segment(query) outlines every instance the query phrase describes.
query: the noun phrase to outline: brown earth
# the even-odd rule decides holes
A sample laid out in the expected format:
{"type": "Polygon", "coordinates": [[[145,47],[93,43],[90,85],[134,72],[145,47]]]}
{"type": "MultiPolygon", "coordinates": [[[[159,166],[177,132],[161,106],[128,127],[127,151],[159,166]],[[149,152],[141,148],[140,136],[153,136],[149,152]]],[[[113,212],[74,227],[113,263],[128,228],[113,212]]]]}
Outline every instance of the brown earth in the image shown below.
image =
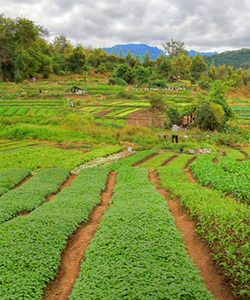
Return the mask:
{"type": "Polygon", "coordinates": [[[96,114],[96,116],[98,116],[102,117],[112,112],[112,110],[104,110],[106,111],[102,111],[96,114]]]}
{"type": "Polygon", "coordinates": [[[19,188],[20,186],[29,180],[34,176],[32,175],[28,175],[26,178],[14,186],[13,189],[19,188]]]}
{"type": "Polygon", "coordinates": [[[248,155],[245,151],[241,150],[239,151],[244,155],[247,160],[248,156],[248,155]]]}
{"type": "Polygon", "coordinates": [[[211,253],[205,240],[203,239],[198,239],[195,233],[196,226],[194,221],[190,221],[188,214],[182,210],[177,200],[178,199],[169,200],[165,190],[159,188],[157,175],[156,177],[154,170],[149,170],[149,179],[155,186],[158,192],[166,199],[169,209],[173,216],[175,220],[176,225],[178,229],[182,234],[183,239],[189,256],[193,261],[200,271],[200,274],[204,281],[206,287],[211,293],[215,299],[220,300],[236,300],[237,298],[233,296],[232,292],[229,286],[226,281],[219,273],[219,269],[212,259],[211,253]]]}
{"type": "Polygon", "coordinates": [[[82,223],[81,225],[68,240],[67,245],[65,249],[61,255],[61,264],[58,273],[55,278],[53,282],[44,290],[44,294],[41,300],[67,300],[71,293],[75,282],[79,274],[80,270],[81,263],[85,260],[85,251],[89,245],[95,233],[98,228],[101,218],[108,207],[110,199],[111,199],[116,180],[117,172],[111,172],[108,179],[105,191],[102,194],[102,200],[100,204],[94,208],[90,216],[88,223],[82,223]]]}
{"type": "MultiPolygon", "coordinates": [[[[74,180],[77,175],[73,174],[70,174],[67,179],[61,186],[56,193],[53,194],[47,197],[46,196],[45,202],[51,201],[51,200],[55,198],[55,196],[65,188],[71,185],[72,181],[74,180]]],[[[32,212],[30,211],[22,211],[18,213],[13,217],[10,219],[12,219],[19,216],[26,216],[30,214],[32,212]]]]}
{"type": "Polygon", "coordinates": [[[70,186],[72,182],[76,177],[78,175],[74,174],[70,174],[67,179],[61,186],[56,193],[53,194],[47,197],[46,198],[45,202],[48,202],[55,198],[55,196],[59,193],[65,188],[70,186]]]}

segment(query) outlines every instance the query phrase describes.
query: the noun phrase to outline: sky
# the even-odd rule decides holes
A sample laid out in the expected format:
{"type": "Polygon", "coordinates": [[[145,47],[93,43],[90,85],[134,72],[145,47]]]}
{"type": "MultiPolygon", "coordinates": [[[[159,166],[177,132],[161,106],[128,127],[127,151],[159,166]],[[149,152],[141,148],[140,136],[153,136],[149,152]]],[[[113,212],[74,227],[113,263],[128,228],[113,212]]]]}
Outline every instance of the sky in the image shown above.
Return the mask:
{"type": "Polygon", "coordinates": [[[42,26],[48,30],[50,34],[49,40],[52,41],[56,36],[65,35],[72,44],[80,44],[85,47],[110,47],[117,44],[142,43],[163,49],[163,44],[172,39],[184,42],[185,49],[199,51],[215,51],[219,52],[250,47],[250,0],[244,0],[143,0],[48,0],[0,0],[0,14],[7,18],[23,17],[32,20],[37,25],[42,26]]]}

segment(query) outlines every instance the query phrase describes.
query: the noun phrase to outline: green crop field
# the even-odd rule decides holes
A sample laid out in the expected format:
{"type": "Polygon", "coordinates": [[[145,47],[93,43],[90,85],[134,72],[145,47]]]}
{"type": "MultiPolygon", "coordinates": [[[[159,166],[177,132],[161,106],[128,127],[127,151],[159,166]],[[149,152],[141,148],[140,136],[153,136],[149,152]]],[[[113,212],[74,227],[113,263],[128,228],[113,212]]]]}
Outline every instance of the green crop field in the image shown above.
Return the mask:
{"type": "MultiPolygon", "coordinates": [[[[16,84],[9,82],[0,82],[0,297],[4,300],[28,300],[55,299],[67,290],[67,299],[73,300],[84,299],[90,300],[135,299],[198,300],[226,298],[223,293],[224,289],[231,295],[231,299],[244,300],[250,299],[250,249],[249,245],[250,227],[250,184],[249,178],[250,166],[249,133],[243,130],[249,126],[250,108],[246,89],[242,95],[225,98],[235,113],[225,127],[217,131],[198,129],[196,114],[192,109],[205,99],[210,99],[210,89],[201,90],[198,82],[183,81],[177,84],[169,83],[170,87],[187,86],[185,90],[171,90],[156,86],[157,80],[151,78],[149,83],[140,85],[136,79],[131,84],[122,86],[110,85],[108,77],[101,72],[102,64],[95,71],[75,76],[64,75],[16,84]],[[181,124],[179,143],[172,143],[172,124],[181,124]],[[201,251],[197,248],[200,243],[209,250],[203,253],[202,266],[195,265],[201,251]],[[183,121],[191,109],[195,122],[185,127],[183,121]],[[211,154],[187,154],[192,150],[211,149],[211,154]],[[222,288],[211,274],[216,274],[224,283],[222,288]],[[162,107],[153,107],[154,99],[161,100],[162,107]],[[210,271],[203,261],[211,263],[210,271]],[[174,120],[167,114],[172,109],[174,120]],[[162,125],[155,127],[159,117],[162,125]],[[149,121],[141,126],[140,119],[149,121]],[[191,228],[185,228],[184,218],[191,228]],[[192,244],[186,244],[186,238],[192,240],[192,244]]],[[[219,108],[218,103],[209,108],[219,108]]]]}

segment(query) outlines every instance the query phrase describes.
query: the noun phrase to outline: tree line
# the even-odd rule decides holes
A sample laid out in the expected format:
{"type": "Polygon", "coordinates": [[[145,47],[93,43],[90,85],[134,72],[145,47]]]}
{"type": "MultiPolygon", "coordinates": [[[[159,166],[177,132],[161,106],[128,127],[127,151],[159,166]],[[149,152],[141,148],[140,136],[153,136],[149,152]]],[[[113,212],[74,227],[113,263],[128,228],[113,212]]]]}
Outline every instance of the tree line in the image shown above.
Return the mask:
{"type": "Polygon", "coordinates": [[[185,49],[183,42],[172,40],[163,45],[165,52],[168,56],[161,55],[155,60],[151,60],[148,52],[145,53],[143,63],[140,59],[138,54],[134,58],[129,50],[124,58],[121,50],[117,57],[113,52],[110,55],[100,48],[85,48],[80,44],[73,46],[64,34],[54,38],[51,43],[46,40],[49,34],[47,30],[42,26],[37,25],[32,21],[28,19],[20,17],[13,19],[0,15],[0,79],[3,81],[10,81],[21,82],[25,79],[29,79],[40,73],[46,79],[52,74],[63,75],[68,73],[86,75],[88,71],[93,71],[97,73],[104,73],[111,77],[111,83],[126,84],[134,83],[141,84],[151,83],[163,87],[169,81],[171,77],[178,76],[182,79],[190,80],[194,83],[201,82],[201,87],[206,88],[210,82],[218,79],[224,81],[228,81],[231,86],[247,85],[250,79],[250,70],[246,71],[241,68],[235,69],[231,66],[220,65],[217,68],[213,62],[209,67],[199,53],[191,59],[185,49]]]}

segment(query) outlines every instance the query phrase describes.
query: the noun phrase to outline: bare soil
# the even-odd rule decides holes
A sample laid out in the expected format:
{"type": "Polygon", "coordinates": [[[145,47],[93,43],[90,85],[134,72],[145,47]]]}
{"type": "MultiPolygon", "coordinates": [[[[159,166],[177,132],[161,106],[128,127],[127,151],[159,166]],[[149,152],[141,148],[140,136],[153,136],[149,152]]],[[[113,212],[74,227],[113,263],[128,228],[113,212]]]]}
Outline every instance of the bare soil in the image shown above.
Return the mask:
{"type": "MultiPolygon", "coordinates": [[[[53,194],[47,197],[46,196],[45,202],[51,201],[55,196],[65,188],[71,185],[72,181],[76,178],[77,175],[73,174],[70,174],[67,179],[61,186],[56,193],[53,194]]],[[[10,219],[12,219],[18,216],[26,216],[30,214],[32,212],[30,211],[22,211],[18,213],[12,218],[10,219]]]]}
{"type": "Polygon", "coordinates": [[[244,155],[247,160],[248,156],[248,155],[245,151],[241,150],[239,151],[244,155]]]}
{"type": "Polygon", "coordinates": [[[14,186],[13,189],[19,188],[20,186],[29,180],[34,176],[32,175],[28,175],[26,178],[14,186]]]}
{"type": "Polygon", "coordinates": [[[169,200],[165,190],[159,188],[157,175],[156,177],[154,170],[149,170],[149,179],[155,186],[158,192],[165,197],[169,208],[175,220],[176,225],[178,229],[182,234],[188,254],[200,271],[200,274],[204,281],[206,287],[211,293],[215,299],[220,300],[237,300],[233,295],[230,287],[226,281],[219,273],[219,269],[212,259],[211,253],[205,240],[203,239],[198,239],[195,233],[196,226],[194,221],[190,221],[188,214],[182,210],[177,200],[178,199],[169,200]]]}
{"type": "Polygon", "coordinates": [[[46,202],[50,201],[55,198],[55,196],[65,188],[70,186],[72,182],[76,177],[78,175],[74,174],[70,174],[67,179],[61,186],[57,192],[47,197],[45,201],[46,202]]]}
{"type": "Polygon", "coordinates": [[[41,300],[67,300],[71,293],[75,282],[79,274],[80,270],[81,263],[85,260],[85,252],[91,241],[95,233],[98,228],[101,218],[108,207],[110,199],[111,199],[116,180],[117,172],[111,172],[108,179],[105,191],[102,194],[102,200],[100,204],[94,208],[90,216],[88,223],[82,223],[80,226],[68,240],[67,245],[65,249],[61,255],[61,264],[58,273],[55,278],[53,282],[44,290],[44,294],[41,300]]]}
{"type": "Polygon", "coordinates": [[[101,117],[106,115],[112,112],[112,110],[104,110],[106,111],[101,111],[101,112],[96,114],[96,116],[100,116],[101,117]]]}

